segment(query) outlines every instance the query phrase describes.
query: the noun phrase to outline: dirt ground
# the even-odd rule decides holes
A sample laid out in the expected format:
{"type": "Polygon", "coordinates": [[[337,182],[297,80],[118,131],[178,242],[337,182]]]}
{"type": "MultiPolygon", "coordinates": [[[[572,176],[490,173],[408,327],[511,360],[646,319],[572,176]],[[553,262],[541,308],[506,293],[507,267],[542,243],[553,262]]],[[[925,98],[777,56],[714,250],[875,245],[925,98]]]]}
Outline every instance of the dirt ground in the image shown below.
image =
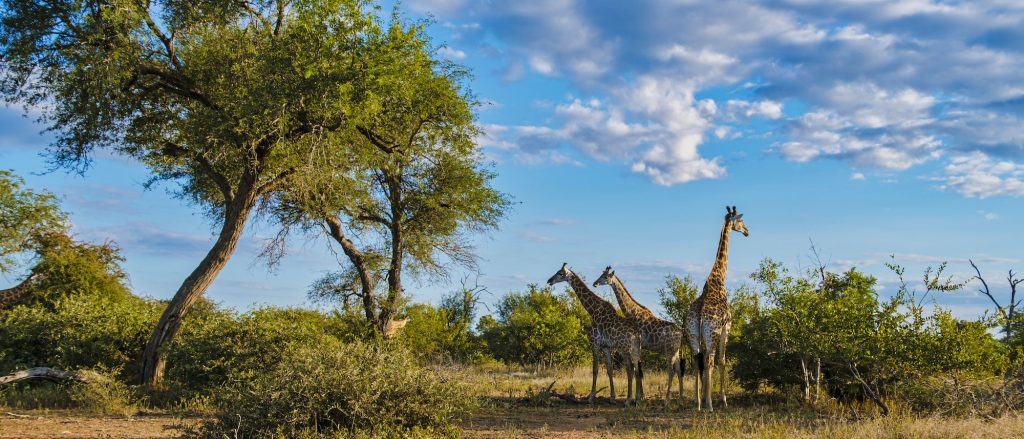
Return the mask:
{"type": "Polygon", "coordinates": [[[0,412],[0,438],[137,438],[171,438],[179,436],[184,426],[195,421],[164,414],[140,414],[133,416],[92,415],[67,411],[40,410],[8,411],[0,412]]]}

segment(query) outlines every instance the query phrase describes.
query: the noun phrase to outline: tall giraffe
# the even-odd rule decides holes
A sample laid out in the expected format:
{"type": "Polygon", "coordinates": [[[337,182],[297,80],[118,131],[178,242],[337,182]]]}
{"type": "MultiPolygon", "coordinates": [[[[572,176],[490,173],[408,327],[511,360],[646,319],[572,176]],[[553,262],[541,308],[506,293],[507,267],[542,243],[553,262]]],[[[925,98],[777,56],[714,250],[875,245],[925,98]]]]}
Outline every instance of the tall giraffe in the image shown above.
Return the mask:
{"type": "MultiPolygon", "coordinates": [[[[622,352],[629,363],[626,368],[627,378],[627,404],[630,400],[637,401],[643,400],[643,376],[639,333],[630,320],[618,314],[612,304],[606,301],[589,289],[584,281],[565,264],[547,281],[548,285],[554,285],[561,282],[568,282],[570,286],[591,318],[591,337],[605,355],[610,382],[612,374],[612,351],[622,352]],[[633,386],[634,370],[636,379],[636,396],[634,400],[633,386]]],[[[596,367],[593,368],[593,377],[596,383],[596,367]]],[[[612,397],[614,400],[614,389],[612,388],[612,397]]]]}
{"type": "Polygon", "coordinates": [[[687,331],[697,370],[696,387],[696,399],[698,411],[702,409],[702,400],[706,402],[708,411],[713,411],[711,396],[711,381],[712,371],[715,361],[720,368],[720,389],[723,407],[728,407],[725,392],[725,369],[726,347],[731,327],[731,314],[727,298],[726,277],[730,231],[737,231],[748,237],[749,232],[735,206],[728,207],[721,233],[715,262],[704,286],[702,293],[691,305],[687,314],[687,331]]]}
{"type": "Polygon", "coordinates": [[[683,331],[676,324],[656,317],[653,312],[636,301],[628,291],[620,279],[615,274],[610,265],[593,284],[595,288],[601,285],[610,285],[623,312],[634,324],[640,332],[641,340],[641,348],[663,353],[668,360],[668,385],[666,391],[666,402],[671,399],[671,390],[675,373],[679,373],[679,396],[681,401],[683,397],[682,385],[684,366],[680,352],[683,339],[683,331]]]}
{"type": "Polygon", "coordinates": [[[33,272],[17,285],[10,288],[0,290],[0,311],[7,310],[15,303],[32,294],[34,285],[42,277],[35,272],[33,272]]]}

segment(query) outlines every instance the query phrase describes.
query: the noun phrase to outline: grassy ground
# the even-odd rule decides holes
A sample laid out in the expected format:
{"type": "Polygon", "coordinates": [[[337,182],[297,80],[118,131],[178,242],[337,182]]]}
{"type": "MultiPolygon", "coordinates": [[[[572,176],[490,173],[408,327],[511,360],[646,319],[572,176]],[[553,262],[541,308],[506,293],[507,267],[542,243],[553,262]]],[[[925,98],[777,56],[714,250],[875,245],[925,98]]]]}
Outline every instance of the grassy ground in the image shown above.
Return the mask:
{"type": "MultiPolygon", "coordinates": [[[[590,391],[590,367],[565,371],[529,372],[494,366],[467,368],[445,368],[445,372],[467,383],[480,398],[481,406],[475,415],[463,422],[464,436],[471,438],[583,438],[634,437],[719,439],[728,437],[779,438],[841,437],[860,438],[1024,438],[1024,416],[1010,415],[995,419],[962,419],[912,416],[897,406],[889,419],[855,414],[846,407],[830,404],[808,408],[776,394],[745,394],[730,387],[729,408],[710,413],[694,411],[692,376],[685,377],[685,401],[664,401],[666,378],[663,373],[648,372],[645,382],[647,400],[639,406],[624,406],[625,378],[620,372],[615,379],[620,401],[612,403],[605,388],[595,404],[573,403],[545,396],[541,391],[551,385],[557,393],[584,396],[590,391]]],[[[76,410],[27,409],[9,406],[0,408],[0,438],[103,437],[161,438],[178,436],[184,427],[200,420],[182,413],[149,411],[121,414],[76,410]]],[[[602,372],[597,387],[607,387],[607,379],[602,372]]]]}
{"type": "MultiPolygon", "coordinates": [[[[692,376],[687,376],[684,382],[685,401],[680,402],[674,385],[673,400],[667,403],[664,394],[667,381],[664,373],[649,372],[645,378],[646,402],[637,406],[623,405],[626,380],[622,373],[616,376],[616,388],[620,401],[614,404],[609,401],[607,389],[600,393],[598,404],[571,404],[556,398],[544,398],[543,390],[553,383],[552,389],[559,393],[585,396],[590,390],[590,368],[582,368],[566,371],[529,373],[496,367],[464,369],[459,373],[482,398],[482,409],[464,424],[465,436],[477,438],[577,438],[630,437],[707,438],[745,437],[768,438],[836,437],[867,438],[1024,438],[1024,416],[1011,415],[996,419],[957,419],[914,416],[897,406],[889,419],[870,415],[871,407],[858,407],[858,414],[843,406],[827,403],[808,408],[782,396],[767,394],[745,394],[734,388],[729,388],[729,409],[718,408],[714,413],[696,412],[692,376]]],[[[598,388],[608,386],[603,370],[598,382],[598,388]]]]}

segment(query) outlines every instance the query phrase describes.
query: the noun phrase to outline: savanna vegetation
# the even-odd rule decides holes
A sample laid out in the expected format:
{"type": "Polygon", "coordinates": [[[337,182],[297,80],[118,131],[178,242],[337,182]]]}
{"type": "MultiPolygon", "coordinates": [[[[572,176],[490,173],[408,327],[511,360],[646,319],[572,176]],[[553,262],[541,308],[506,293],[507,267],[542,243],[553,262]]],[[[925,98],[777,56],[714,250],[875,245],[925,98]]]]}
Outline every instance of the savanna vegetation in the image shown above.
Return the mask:
{"type": "MultiPolygon", "coordinates": [[[[453,266],[474,268],[476,260],[467,236],[496,228],[513,201],[490,184],[495,176],[476,144],[475,99],[466,86],[467,70],[439,58],[421,23],[382,13],[375,4],[359,0],[237,1],[8,1],[0,13],[0,93],[7,102],[41,108],[41,121],[57,135],[47,154],[54,166],[85,172],[96,149],[107,149],[141,162],[152,172],[152,183],[168,184],[218,226],[213,247],[167,301],[134,295],[116,242],[92,243],[77,240],[55,194],[29,187],[14,173],[0,170],[0,273],[17,280],[0,301],[0,376],[0,403],[7,411],[58,410],[107,416],[158,413],[182,419],[170,434],[194,437],[381,437],[605,435],[933,437],[1024,434],[1019,412],[1024,406],[1024,336],[1016,289],[1019,281],[1011,272],[1007,299],[974,268],[993,311],[975,320],[960,320],[933,299],[965,288],[968,280],[948,277],[945,263],[912,282],[895,260],[888,266],[900,283],[894,292],[880,289],[877,279],[853,268],[836,272],[823,264],[803,273],[766,258],[746,284],[728,293],[733,317],[727,367],[732,405],[723,411],[698,415],[693,409],[692,376],[687,376],[685,401],[648,400],[625,408],[601,398],[590,406],[578,397],[591,383],[590,317],[573,293],[531,284],[493,298],[484,315],[485,288],[467,281],[436,303],[415,303],[405,289],[410,280],[447,280],[453,266]],[[290,236],[323,239],[344,256],[342,265],[309,287],[308,299],[318,307],[231,309],[205,299],[202,294],[229,260],[247,223],[257,214],[280,229],[262,255],[271,266],[287,256],[290,236]]],[[[665,317],[683,327],[688,309],[700,291],[698,280],[669,276],[659,293],[665,317]]],[[[667,384],[653,372],[645,383],[653,389],[667,384]]],[[[31,422],[16,415],[0,426],[31,422]]],[[[665,362],[648,351],[646,365],[665,362]]]]}

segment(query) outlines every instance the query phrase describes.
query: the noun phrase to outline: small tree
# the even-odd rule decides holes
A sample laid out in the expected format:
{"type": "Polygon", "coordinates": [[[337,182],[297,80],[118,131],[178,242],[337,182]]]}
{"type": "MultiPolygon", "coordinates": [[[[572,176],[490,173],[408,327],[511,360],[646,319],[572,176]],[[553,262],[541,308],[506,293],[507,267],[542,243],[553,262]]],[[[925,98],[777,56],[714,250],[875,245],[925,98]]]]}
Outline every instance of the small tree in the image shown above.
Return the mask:
{"type": "Polygon", "coordinates": [[[541,289],[531,284],[526,293],[512,292],[503,297],[497,306],[496,316],[485,316],[480,319],[478,329],[493,357],[505,362],[525,366],[568,366],[578,364],[591,355],[585,329],[590,320],[582,306],[567,293],[556,294],[548,287],[541,289]]]}
{"type": "MultiPolygon", "coordinates": [[[[0,274],[8,274],[18,268],[16,256],[28,253],[38,254],[56,239],[55,236],[65,234],[68,226],[66,216],[60,209],[55,196],[47,192],[36,192],[23,187],[25,181],[10,171],[0,170],[0,274]]],[[[15,286],[11,290],[26,290],[40,278],[39,270],[32,268],[19,285],[15,286]]]]}

